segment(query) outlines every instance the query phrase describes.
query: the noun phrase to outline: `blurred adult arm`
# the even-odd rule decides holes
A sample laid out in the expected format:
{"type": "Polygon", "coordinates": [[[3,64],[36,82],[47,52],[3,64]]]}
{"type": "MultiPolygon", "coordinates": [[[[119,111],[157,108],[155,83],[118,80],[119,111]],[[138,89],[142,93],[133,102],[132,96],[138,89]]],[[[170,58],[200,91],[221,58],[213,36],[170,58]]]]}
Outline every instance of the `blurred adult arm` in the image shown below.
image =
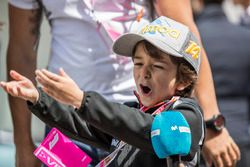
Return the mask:
{"type": "MultiPolygon", "coordinates": [[[[229,166],[234,166],[236,162],[240,157],[240,153],[239,149],[233,140],[230,136],[227,130],[225,127],[221,133],[216,133],[208,129],[207,128],[206,139],[203,149],[204,157],[209,165],[213,162],[216,167],[229,166]]],[[[200,105],[203,110],[205,121],[220,113],[218,108],[213,81],[212,74],[208,60],[204,49],[202,47],[202,58],[198,82],[195,89],[195,95],[198,100],[200,105]]],[[[193,18],[192,10],[191,5],[191,1],[189,0],[175,1],[177,0],[156,0],[156,10],[160,15],[164,15],[171,18],[176,20],[188,26],[191,30],[201,41],[199,33],[193,18]]]]}
{"type": "MultiPolygon", "coordinates": [[[[39,38],[39,30],[41,19],[41,10],[24,10],[13,6],[9,3],[9,41],[7,53],[7,72],[11,70],[15,70],[22,74],[31,80],[35,84],[35,76],[34,72],[36,68],[37,52],[37,46],[39,38]]],[[[12,116],[13,125],[14,131],[14,141],[16,148],[16,166],[19,167],[32,167],[39,166],[40,162],[36,159],[33,153],[35,146],[32,140],[31,133],[31,113],[29,112],[25,101],[19,99],[11,96],[9,96],[9,103],[12,116]]],[[[9,73],[8,74],[8,80],[11,80],[9,73]]]]}
{"type": "Polygon", "coordinates": [[[0,31],[2,30],[2,26],[5,24],[1,21],[0,22],[0,31]]]}

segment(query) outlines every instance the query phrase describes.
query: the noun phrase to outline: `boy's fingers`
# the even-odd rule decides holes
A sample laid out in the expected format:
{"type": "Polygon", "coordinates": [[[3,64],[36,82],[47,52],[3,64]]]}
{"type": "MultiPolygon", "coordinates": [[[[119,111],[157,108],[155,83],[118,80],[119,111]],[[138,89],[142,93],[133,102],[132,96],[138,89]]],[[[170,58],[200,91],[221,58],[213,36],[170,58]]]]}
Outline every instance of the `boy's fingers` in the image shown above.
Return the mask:
{"type": "Polygon", "coordinates": [[[1,82],[0,84],[2,88],[3,88],[5,92],[7,92],[6,83],[5,82],[1,82]]]}
{"type": "MultiPolygon", "coordinates": [[[[52,92],[56,89],[55,88],[54,84],[50,84],[50,83],[43,80],[41,80],[41,79],[38,75],[37,79],[40,84],[41,82],[42,87],[50,92],[52,92]]],[[[52,95],[50,94],[49,94],[50,96],[52,95]]]]}
{"type": "Polygon", "coordinates": [[[24,90],[23,92],[23,88],[22,90],[20,86],[17,86],[17,91],[19,96],[25,98],[29,96],[27,94],[24,90]]]}
{"type": "Polygon", "coordinates": [[[14,91],[13,93],[13,88],[7,85],[6,88],[7,91],[10,95],[15,96],[14,91]]]}
{"type": "Polygon", "coordinates": [[[18,86],[17,85],[17,90],[19,95],[23,95],[22,89],[18,86]]]}
{"type": "Polygon", "coordinates": [[[31,83],[26,80],[22,81],[19,81],[18,84],[19,88],[21,86],[22,88],[22,86],[26,87],[29,86],[27,87],[31,86],[32,83],[31,83]]]}
{"type": "Polygon", "coordinates": [[[46,88],[46,87],[44,87],[42,88],[45,93],[50,96],[54,98],[56,97],[54,96],[52,91],[49,91],[51,90],[46,88]]]}
{"type": "Polygon", "coordinates": [[[64,68],[59,68],[59,71],[60,75],[65,77],[70,78],[67,74],[63,69],[64,68]]]}
{"type": "Polygon", "coordinates": [[[5,91],[6,92],[12,95],[13,95],[13,91],[11,87],[13,87],[13,85],[11,84],[9,84],[5,82],[1,82],[1,86],[5,91]]]}
{"type": "Polygon", "coordinates": [[[48,84],[44,78],[39,75],[37,75],[36,80],[44,87],[48,87],[48,84]]]}
{"type": "Polygon", "coordinates": [[[22,90],[20,86],[17,86],[17,91],[19,96],[23,97],[27,97],[28,96],[26,92],[23,91],[23,88],[22,90]]]}
{"type": "Polygon", "coordinates": [[[21,93],[21,89],[20,86],[13,83],[9,83],[9,84],[5,82],[0,82],[1,87],[9,94],[12,96],[17,97],[21,97],[24,95],[21,93]]]}
{"type": "Polygon", "coordinates": [[[1,81],[0,84],[1,87],[3,87],[7,84],[5,82],[1,81]]]}
{"type": "Polygon", "coordinates": [[[11,93],[10,86],[9,84],[6,84],[6,88],[7,92],[11,93]]]}
{"type": "Polygon", "coordinates": [[[17,96],[18,96],[17,86],[13,86],[15,87],[11,87],[13,88],[11,89],[14,95],[17,96]]]}
{"type": "Polygon", "coordinates": [[[47,77],[52,80],[58,82],[56,81],[60,81],[61,77],[58,75],[48,71],[48,70],[43,69],[43,70],[40,71],[47,77]]]}
{"type": "Polygon", "coordinates": [[[27,78],[17,72],[13,70],[10,71],[10,76],[14,79],[18,81],[27,79],[27,78]]]}
{"type": "Polygon", "coordinates": [[[37,76],[36,78],[40,84],[41,83],[44,87],[53,87],[56,83],[45,75],[41,71],[37,70],[36,72],[37,76]]]}

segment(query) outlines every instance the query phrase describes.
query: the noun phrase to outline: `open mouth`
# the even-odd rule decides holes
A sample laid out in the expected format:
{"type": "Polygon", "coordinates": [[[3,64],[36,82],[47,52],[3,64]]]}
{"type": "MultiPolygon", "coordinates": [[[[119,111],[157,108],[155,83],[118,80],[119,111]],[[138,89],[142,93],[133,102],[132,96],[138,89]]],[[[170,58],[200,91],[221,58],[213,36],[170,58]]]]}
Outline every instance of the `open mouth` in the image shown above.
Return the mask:
{"type": "Polygon", "coordinates": [[[152,89],[147,86],[140,84],[140,86],[141,90],[144,95],[149,95],[151,91],[151,90],[152,89]]]}

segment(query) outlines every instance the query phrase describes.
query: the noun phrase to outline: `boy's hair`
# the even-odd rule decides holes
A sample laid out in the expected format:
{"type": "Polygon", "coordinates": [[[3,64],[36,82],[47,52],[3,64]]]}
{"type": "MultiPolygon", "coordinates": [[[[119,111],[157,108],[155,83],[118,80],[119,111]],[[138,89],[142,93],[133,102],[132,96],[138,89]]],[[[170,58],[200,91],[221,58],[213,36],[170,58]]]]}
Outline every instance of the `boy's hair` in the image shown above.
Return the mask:
{"type": "MultiPolygon", "coordinates": [[[[186,86],[185,89],[180,91],[178,89],[175,93],[176,96],[186,97],[190,97],[194,88],[195,84],[197,80],[197,75],[194,68],[186,61],[182,58],[173,56],[169,56],[172,63],[176,65],[177,66],[177,70],[176,79],[177,83],[182,83],[187,84],[187,88],[186,86]]],[[[133,56],[134,58],[135,50],[139,43],[142,43],[146,53],[151,57],[156,58],[160,58],[163,52],[147,41],[145,40],[138,42],[133,50],[133,56]]]]}

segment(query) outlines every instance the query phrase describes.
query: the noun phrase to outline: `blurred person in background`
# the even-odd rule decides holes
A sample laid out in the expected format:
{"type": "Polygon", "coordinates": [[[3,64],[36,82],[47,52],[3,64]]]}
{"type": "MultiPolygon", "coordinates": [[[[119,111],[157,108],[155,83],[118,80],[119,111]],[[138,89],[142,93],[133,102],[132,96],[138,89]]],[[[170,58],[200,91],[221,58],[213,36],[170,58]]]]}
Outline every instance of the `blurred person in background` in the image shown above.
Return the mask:
{"type": "Polygon", "coordinates": [[[195,8],[196,23],[200,33],[203,45],[205,49],[211,66],[215,85],[216,94],[220,111],[225,116],[227,128],[234,139],[240,148],[241,154],[241,159],[237,164],[237,166],[242,167],[250,166],[250,161],[249,157],[250,149],[250,135],[248,130],[250,123],[249,119],[250,93],[250,76],[249,72],[250,66],[250,50],[249,46],[250,40],[250,31],[238,25],[235,25],[229,22],[221,7],[223,0],[197,0],[195,8]]]}
{"type": "Polygon", "coordinates": [[[240,25],[244,26],[248,28],[250,28],[250,0],[233,0],[234,4],[236,5],[240,5],[242,6],[244,11],[243,13],[240,17],[240,25]]]}
{"type": "MultiPolygon", "coordinates": [[[[35,83],[35,77],[33,72],[36,68],[37,53],[37,49],[39,41],[39,30],[41,22],[42,11],[44,11],[51,27],[52,42],[51,43],[51,52],[48,69],[53,72],[57,72],[60,67],[64,68],[67,73],[76,81],[79,87],[88,91],[95,90],[109,100],[122,103],[126,101],[135,101],[134,95],[129,93],[134,88],[134,84],[132,80],[132,63],[130,59],[118,57],[110,51],[112,41],[121,34],[130,30],[135,26],[134,21],[137,20],[142,23],[154,17],[155,13],[169,17],[178,21],[186,25],[199,37],[198,31],[193,19],[190,0],[179,1],[173,0],[154,0],[145,1],[141,0],[113,1],[106,0],[102,1],[82,0],[77,0],[73,1],[65,0],[44,1],[40,0],[9,0],[9,11],[10,37],[7,56],[7,61],[8,71],[12,69],[17,71],[23,74],[35,83]]],[[[9,96],[10,107],[12,115],[14,128],[14,140],[16,147],[16,166],[32,167],[40,165],[32,153],[35,147],[31,137],[30,126],[31,116],[27,109],[26,102],[9,96]]],[[[219,166],[222,162],[227,163],[235,163],[239,157],[239,150],[231,150],[235,144],[228,132],[224,127],[219,134],[212,131],[207,131],[205,149],[208,163],[214,162],[219,166]],[[221,155],[226,155],[230,157],[226,159],[221,155]]],[[[200,76],[195,92],[195,94],[204,112],[204,116],[206,120],[210,120],[219,113],[214,90],[213,81],[208,61],[205,53],[203,49],[200,76]]]]}
{"type": "Polygon", "coordinates": [[[224,11],[226,15],[230,22],[231,22],[234,24],[240,25],[244,26],[248,28],[250,27],[250,0],[225,0],[222,5],[224,11]]]}

